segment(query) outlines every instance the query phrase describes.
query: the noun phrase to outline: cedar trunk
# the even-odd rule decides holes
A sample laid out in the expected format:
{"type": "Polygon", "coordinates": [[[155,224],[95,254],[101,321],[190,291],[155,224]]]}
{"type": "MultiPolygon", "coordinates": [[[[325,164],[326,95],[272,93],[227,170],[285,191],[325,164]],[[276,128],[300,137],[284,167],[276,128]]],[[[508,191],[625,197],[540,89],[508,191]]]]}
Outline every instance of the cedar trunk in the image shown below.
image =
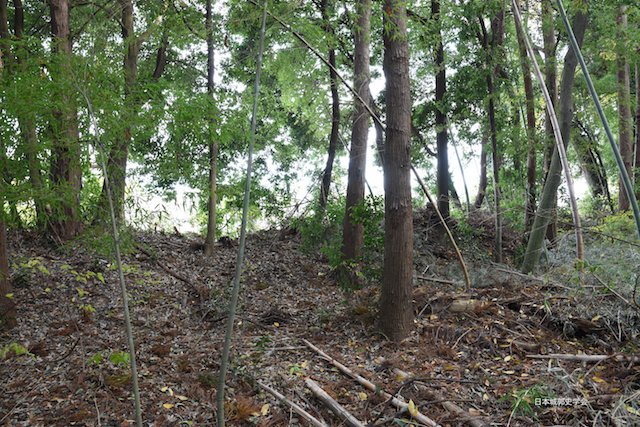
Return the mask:
{"type": "Polygon", "coordinates": [[[385,51],[383,64],[386,80],[387,120],[386,132],[384,185],[385,189],[385,257],[380,302],[380,326],[383,333],[392,341],[400,341],[408,335],[413,325],[412,292],[413,250],[413,235],[412,206],[410,178],[411,168],[411,112],[409,60],[405,3],[399,0],[385,0],[384,5],[384,29],[383,34],[385,51]]]}
{"type": "Polygon", "coordinates": [[[51,165],[52,190],[57,197],[58,202],[51,204],[51,218],[50,225],[52,233],[59,239],[66,240],[78,235],[82,230],[82,224],[78,216],[81,184],[80,149],[77,116],[77,110],[71,78],[72,41],[70,27],[70,5],[68,0],[50,0],[49,4],[51,16],[52,50],[57,63],[52,76],[55,84],[54,97],[58,102],[53,108],[50,126],[53,142],[51,165]]]}
{"type": "MultiPolygon", "coordinates": [[[[369,113],[361,101],[368,102],[369,98],[370,62],[370,42],[369,38],[371,15],[371,0],[358,0],[356,4],[357,17],[354,32],[355,47],[354,54],[354,86],[359,98],[355,98],[355,111],[352,132],[345,215],[343,223],[343,242],[342,247],[343,259],[348,260],[356,259],[361,253],[364,235],[364,226],[360,223],[352,223],[352,210],[363,201],[365,190],[365,173],[366,157],[369,123],[369,113]]],[[[349,277],[350,282],[355,278],[349,277]]]]}

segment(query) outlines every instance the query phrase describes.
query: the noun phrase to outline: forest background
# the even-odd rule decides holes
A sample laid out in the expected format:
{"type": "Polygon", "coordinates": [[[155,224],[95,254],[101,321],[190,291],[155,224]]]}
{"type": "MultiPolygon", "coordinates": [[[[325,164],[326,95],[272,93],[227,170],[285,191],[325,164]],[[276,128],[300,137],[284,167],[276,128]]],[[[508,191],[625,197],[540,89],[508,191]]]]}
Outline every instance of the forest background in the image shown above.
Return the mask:
{"type": "MultiPolygon", "coordinates": [[[[44,230],[58,245],[82,235],[101,235],[108,215],[105,171],[115,200],[115,215],[121,226],[149,228],[162,222],[163,213],[144,211],[128,197],[126,177],[141,173],[151,178],[149,187],[171,200],[178,182],[195,189],[205,240],[205,254],[210,254],[217,236],[237,233],[242,202],[251,102],[250,88],[255,72],[261,8],[252,2],[72,2],[60,0],[45,2],[0,1],[0,26],[2,61],[2,118],[0,133],[0,165],[4,226],[44,230]]],[[[319,242],[347,283],[362,284],[364,221],[385,209],[381,198],[365,193],[365,154],[371,151],[387,177],[399,154],[390,148],[388,122],[398,100],[389,94],[390,83],[374,100],[368,83],[388,72],[396,61],[385,62],[383,41],[397,12],[376,3],[320,0],[270,3],[259,106],[249,223],[288,225],[296,218],[299,228],[310,222],[335,229],[319,242]],[[304,178],[312,196],[294,204],[294,190],[304,178]],[[349,169],[333,166],[348,156],[349,169]]],[[[540,90],[534,83],[522,33],[514,23],[512,5],[502,1],[441,1],[403,3],[396,17],[407,26],[406,35],[396,36],[408,46],[411,102],[410,126],[400,131],[412,134],[410,162],[437,196],[437,206],[444,218],[463,219],[472,210],[485,209],[493,213],[496,223],[495,260],[502,262],[502,222],[527,233],[544,229],[543,238],[529,241],[522,270],[535,272],[545,237],[553,245],[557,240],[557,183],[548,184],[561,175],[552,161],[556,143],[540,90]],[[465,171],[476,160],[481,165],[476,194],[464,184],[464,197],[452,185],[451,170],[465,171]],[[544,185],[551,188],[543,209],[538,209],[544,185]],[[471,146],[481,146],[479,160],[471,146]],[[452,151],[458,164],[449,164],[452,151]]],[[[522,4],[525,23],[558,114],[573,173],[584,175],[590,191],[582,201],[582,211],[598,219],[610,214],[631,229],[630,199],[619,183],[615,161],[564,30],[553,3],[547,0],[522,4]]],[[[618,143],[627,172],[638,189],[640,97],[638,6],[633,2],[573,1],[567,9],[618,143]]],[[[415,185],[413,206],[424,205],[423,189],[415,185]]],[[[387,233],[388,252],[394,255],[405,242],[391,242],[387,233]]],[[[389,190],[396,179],[387,178],[385,198],[397,190],[389,190]]],[[[411,188],[401,197],[411,205],[411,188]]],[[[400,263],[412,264],[410,255],[400,263]]]]}

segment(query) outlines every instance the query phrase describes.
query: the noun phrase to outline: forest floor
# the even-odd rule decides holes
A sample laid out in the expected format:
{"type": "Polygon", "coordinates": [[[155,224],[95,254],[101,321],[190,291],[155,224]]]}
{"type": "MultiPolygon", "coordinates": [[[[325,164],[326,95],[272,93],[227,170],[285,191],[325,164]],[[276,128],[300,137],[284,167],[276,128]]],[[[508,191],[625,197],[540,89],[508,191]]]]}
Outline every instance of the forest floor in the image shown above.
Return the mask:
{"type": "MultiPolygon", "coordinates": [[[[633,302],[633,282],[610,260],[580,268],[558,254],[571,252],[570,237],[565,237],[559,248],[548,252],[541,276],[522,276],[513,265],[522,237],[509,230],[505,236],[505,264],[492,264],[489,254],[492,243],[492,219],[481,215],[469,218],[460,238],[472,285],[466,289],[453,249],[435,237],[433,218],[425,213],[415,213],[416,256],[415,327],[407,340],[392,344],[377,330],[377,287],[371,286],[347,294],[338,286],[323,254],[301,252],[300,233],[261,232],[248,237],[225,396],[225,416],[228,425],[293,426],[310,424],[266,390],[266,385],[302,407],[329,427],[345,424],[309,391],[306,381],[310,378],[364,425],[519,426],[640,426],[639,312],[633,302]],[[376,385],[372,392],[331,364],[321,352],[376,385]],[[390,405],[378,391],[394,392],[405,401],[404,412],[390,405]],[[416,418],[416,410],[428,418],[416,418]]],[[[134,405],[118,273],[107,255],[110,241],[107,237],[59,248],[34,232],[14,232],[9,235],[9,252],[19,327],[0,333],[0,426],[135,426],[134,405]]],[[[130,300],[144,426],[216,426],[217,383],[238,243],[227,239],[217,243],[213,258],[204,258],[200,237],[137,231],[124,237],[124,276],[130,300]]],[[[628,261],[625,268],[637,269],[639,248],[610,242],[594,247],[593,258],[611,253],[628,261]]]]}

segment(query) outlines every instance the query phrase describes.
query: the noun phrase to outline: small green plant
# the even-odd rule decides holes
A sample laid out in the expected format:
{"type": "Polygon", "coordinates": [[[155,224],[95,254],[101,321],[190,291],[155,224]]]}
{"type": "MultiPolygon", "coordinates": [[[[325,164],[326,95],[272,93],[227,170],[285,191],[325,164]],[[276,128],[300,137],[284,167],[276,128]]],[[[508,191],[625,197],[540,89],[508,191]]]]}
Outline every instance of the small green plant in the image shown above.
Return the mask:
{"type": "Polygon", "coordinates": [[[121,352],[116,352],[112,353],[109,357],[109,360],[117,366],[122,365],[123,368],[125,368],[129,365],[130,361],[130,357],[129,353],[124,351],[119,351],[121,352]]]}
{"type": "Polygon", "coordinates": [[[381,279],[384,242],[384,234],[382,226],[384,215],[384,200],[382,196],[368,197],[364,199],[352,211],[351,219],[354,224],[362,224],[364,229],[364,238],[361,255],[356,259],[350,260],[343,260],[342,245],[342,224],[344,217],[344,199],[334,200],[329,204],[324,212],[323,217],[301,218],[295,221],[295,227],[300,230],[303,237],[303,251],[319,251],[325,255],[332,270],[344,273],[338,276],[339,283],[345,290],[349,290],[348,278],[351,273],[357,276],[363,284],[377,283],[381,279]]]}
{"type": "Polygon", "coordinates": [[[520,415],[532,417],[537,420],[537,416],[533,408],[534,402],[546,399],[552,399],[553,395],[541,387],[541,385],[536,385],[528,389],[520,389],[514,388],[510,394],[500,399],[502,401],[511,401],[511,410],[513,415],[520,415]]]}
{"type": "Polygon", "coordinates": [[[6,359],[10,354],[12,352],[17,356],[25,354],[35,359],[35,355],[29,352],[28,349],[16,343],[10,343],[10,344],[0,347],[0,359],[6,359]]]}

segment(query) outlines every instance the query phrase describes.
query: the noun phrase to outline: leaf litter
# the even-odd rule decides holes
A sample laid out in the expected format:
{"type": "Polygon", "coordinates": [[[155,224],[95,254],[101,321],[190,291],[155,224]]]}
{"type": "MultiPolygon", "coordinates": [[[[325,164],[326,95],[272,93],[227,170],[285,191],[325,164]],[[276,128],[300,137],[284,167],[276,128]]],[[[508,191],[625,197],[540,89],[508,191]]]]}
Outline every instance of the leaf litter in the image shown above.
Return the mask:
{"type": "MultiPolygon", "coordinates": [[[[324,255],[300,252],[300,234],[263,231],[248,238],[225,400],[225,416],[229,425],[286,426],[309,425],[307,420],[266,390],[271,388],[327,426],[344,425],[336,409],[330,410],[305,386],[306,379],[319,386],[335,403],[364,425],[426,425],[415,416],[419,412],[439,426],[640,425],[639,315],[633,302],[633,283],[618,286],[615,294],[598,269],[557,264],[541,277],[523,276],[509,265],[495,265],[477,249],[491,241],[491,221],[477,215],[465,259],[471,266],[472,288],[466,290],[448,246],[439,239],[432,218],[425,212],[416,214],[416,285],[414,289],[415,328],[409,337],[400,343],[389,342],[376,328],[378,288],[371,286],[346,294],[337,285],[324,255]],[[406,403],[404,407],[390,404],[390,394],[406,403]],[[353,376],[346,375],[337,365],[343,365],[353,376]],[[368,389],[356,376],[372,384],[368,389]]],[[[9,239],[11,272],[18,310],[18,327],[0,334],[0,426],[134,426],[131,381],[117,274],[109,259],[84,243],[57,249],[35,232],[13,232],[9,239]]],[[[216,404],[220,357],[238,243],[228,239],[218,242],[212,258],[204,258],[199,237],[137,231],[130,238],[134,242],[124,260],[139,368],[144,426],[216,426],[216,404]]],[[[515,255],[517,236],[509,232],[506,237],[510,262],[515,255]]],[[[562,251],[572,251],[569,237],[552,254],[558,260],[562,251]]],[[[629,256],[637,257],[637,249],[624,247],[629,256]]]]}

